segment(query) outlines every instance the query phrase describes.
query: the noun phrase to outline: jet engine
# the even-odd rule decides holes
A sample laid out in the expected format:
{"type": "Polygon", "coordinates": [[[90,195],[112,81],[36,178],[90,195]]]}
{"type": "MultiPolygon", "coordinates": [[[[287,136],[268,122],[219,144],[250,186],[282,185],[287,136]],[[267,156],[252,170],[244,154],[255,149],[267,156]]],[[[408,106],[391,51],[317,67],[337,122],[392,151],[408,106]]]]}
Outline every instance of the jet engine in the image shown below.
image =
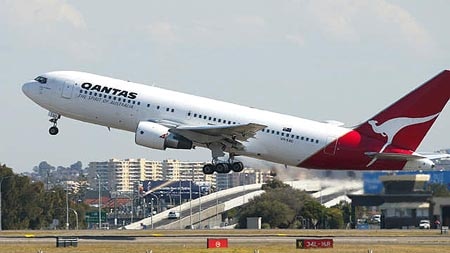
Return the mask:
{"type": "Polygon", "coordinates": [[[138,125],[135,135],[135,140],[136,144],[147,147],[155,149],[163,150],[167,148],[182,149],[191,149],[193,146],[193,142],[184,137],[169,132],[169,128],[159,124],[151,122],[141,121],[138,125]]]}

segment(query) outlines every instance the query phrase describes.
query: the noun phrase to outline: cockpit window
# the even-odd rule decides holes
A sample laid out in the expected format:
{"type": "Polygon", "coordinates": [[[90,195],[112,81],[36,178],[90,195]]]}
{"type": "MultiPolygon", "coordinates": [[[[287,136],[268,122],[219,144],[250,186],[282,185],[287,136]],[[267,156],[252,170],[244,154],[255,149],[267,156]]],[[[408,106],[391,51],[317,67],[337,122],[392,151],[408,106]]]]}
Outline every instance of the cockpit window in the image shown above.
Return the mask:
{"type": "Polygon", "coordinates": [[[36,77],[34,80],[39,82],[40,83],[45,84],[47,82],[47,78],[40,76],[36,77]]]}

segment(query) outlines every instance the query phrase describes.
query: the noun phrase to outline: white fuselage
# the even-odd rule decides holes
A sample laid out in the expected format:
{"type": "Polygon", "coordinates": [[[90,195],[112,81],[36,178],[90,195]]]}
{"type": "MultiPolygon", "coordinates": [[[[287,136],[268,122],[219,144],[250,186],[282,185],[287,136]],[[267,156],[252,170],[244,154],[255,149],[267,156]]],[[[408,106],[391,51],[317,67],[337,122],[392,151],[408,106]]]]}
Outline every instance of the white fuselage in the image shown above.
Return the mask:
{"type": "Polygon", "coordinates": [[[322,150],[335,139],[347,133],[352,130],[331,124],[318,122],[282,114],[252,108],[149,86],[86,73],[70,71],[48,72],[42,76],[48,79],[46,83],[31,81],[23,86],[24,93],[34,101],[51,112],[82,121],[128,131],[135,132],[140,121],[152,121],[177,126],[229,125],[255,123],[267,126],[267,128],[257,132],[256,136],[243,143],[246,148],[238,154],[288,165],[297,166],[309,157],[322,150]]]}

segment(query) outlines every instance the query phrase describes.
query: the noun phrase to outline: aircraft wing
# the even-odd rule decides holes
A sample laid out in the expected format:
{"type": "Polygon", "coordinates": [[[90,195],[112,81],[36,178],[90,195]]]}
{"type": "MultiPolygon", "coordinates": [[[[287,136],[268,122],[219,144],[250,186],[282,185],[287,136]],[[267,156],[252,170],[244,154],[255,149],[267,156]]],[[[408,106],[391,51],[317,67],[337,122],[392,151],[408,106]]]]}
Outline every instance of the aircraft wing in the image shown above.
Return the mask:
{"type": "Polygon", "coordinates": [[[240,146],[242,141],[246,141],[250,138],[254,137],[257,131],[259,131],[267,127],[267,126],[259,124],[253,123],[248,124],[232,125],[218,125],[196,126],[179,126],[175,128],[171,128],[169,132],[178,134],[195,142],[203,144],[208,144],[208,143],[225,141],[228,142],[234,146],[240,146]]]}

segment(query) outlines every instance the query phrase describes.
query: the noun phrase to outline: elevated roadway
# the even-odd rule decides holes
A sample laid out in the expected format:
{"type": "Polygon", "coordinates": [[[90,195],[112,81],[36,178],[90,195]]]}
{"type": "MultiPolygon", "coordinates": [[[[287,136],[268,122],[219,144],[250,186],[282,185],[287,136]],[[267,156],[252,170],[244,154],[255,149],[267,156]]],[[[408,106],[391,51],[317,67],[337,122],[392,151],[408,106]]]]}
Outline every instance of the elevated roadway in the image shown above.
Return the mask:
{"type": "MultiPolygon", "coordinates": [[[[262,184],[254,184],[250,185],[236,187],[210,194],[175,207],[129,225],[125,226],[125,229],[143,229],[144,225],[149,229],[183,229],[191,225],[197,228],[203,228],[213,226],[219,226],[221,219],[221,214],[224,212],[247,203],[250,199],[263,193],[261,189],[262,184]],[[167,219],[169,211],[175,211],[180,213],[180,219],[167,219]]],[[[349,201],[346,194],[361,192],[363,187],[362,181],[354,180],[326,180],[315,179],[311,180],[291,181],[284,182],[294,188],[310,192],[312,197],[315,198],[323,204],[328,207],[338,204],[342,200],[349,201]]]]}

